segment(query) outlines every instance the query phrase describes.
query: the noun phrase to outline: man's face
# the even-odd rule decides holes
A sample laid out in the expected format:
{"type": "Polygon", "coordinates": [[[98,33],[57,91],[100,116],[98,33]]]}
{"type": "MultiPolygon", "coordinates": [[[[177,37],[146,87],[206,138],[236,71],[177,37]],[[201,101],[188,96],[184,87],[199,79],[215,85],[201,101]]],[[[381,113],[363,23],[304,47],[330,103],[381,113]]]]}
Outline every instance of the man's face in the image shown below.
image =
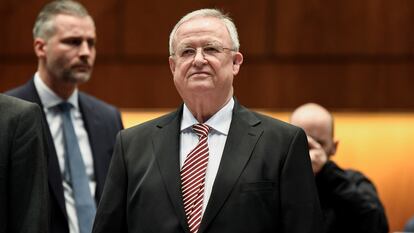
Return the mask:
{"type": "Polygon", "coordinates": [[[193,19],[182,24],[177,31],[175,37],[173,44],[174,55],[169,58],[170,67],[174,77],[174,82],[177,89],[183,99],[189,98],[195,95],[211,94],[226,97],[232,94],[232,88],[233,78],[238,72],[243,59],[241,53],[237,52],[231,51],[232,43],[227,29],[222,21],[218,19],[210,17],[202,17],[193,19]]]}
{"type": "Polygon", "coordinates": [[[53,77],[65,82],[78,83],[82,83],[88,81],[92,71],[96,53],[95,44],[96,40],[96,36],[94,23],[91,17],[80,17],[62,14],[59,14],[54,19],[54,33],[45,41],[43,46],[44,50],[43,56],[47,72],[53,77]]]}
{"type": "Polygon", "coordinates": [[[322,117],[318,119],[292,118],[291,123],[304,129],[308,137],[312,137],[315,141],[319,143],[329,157],[336,153],[336,144],[333,138],[330,119],[322,117]]]}

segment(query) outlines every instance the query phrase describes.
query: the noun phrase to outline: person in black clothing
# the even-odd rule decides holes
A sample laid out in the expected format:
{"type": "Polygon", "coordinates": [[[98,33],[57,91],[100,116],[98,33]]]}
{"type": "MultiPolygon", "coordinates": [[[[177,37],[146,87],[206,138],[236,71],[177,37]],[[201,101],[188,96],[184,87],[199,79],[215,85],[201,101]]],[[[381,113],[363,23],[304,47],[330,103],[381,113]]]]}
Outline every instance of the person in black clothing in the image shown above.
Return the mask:
{"type": "Polygon", "coordinates": [[[312,167],[315,177],[322,209],[324,216],[324,232],[327,233],[387,233],[389,229],[387,220],[384,208],[378,196],[375,186],[368,178],[358,171],[352,170],[345,170],[341,168],[334,162],[330,159],[337,151],[338,141],[334,139],[334,121],[333,117],[326,109],[319,105],[312,103],[308,103],[297,108],[292,114],[290,121],[291,123],[304,129],[308,137],[309,151],[312,163],[312,167]]]}

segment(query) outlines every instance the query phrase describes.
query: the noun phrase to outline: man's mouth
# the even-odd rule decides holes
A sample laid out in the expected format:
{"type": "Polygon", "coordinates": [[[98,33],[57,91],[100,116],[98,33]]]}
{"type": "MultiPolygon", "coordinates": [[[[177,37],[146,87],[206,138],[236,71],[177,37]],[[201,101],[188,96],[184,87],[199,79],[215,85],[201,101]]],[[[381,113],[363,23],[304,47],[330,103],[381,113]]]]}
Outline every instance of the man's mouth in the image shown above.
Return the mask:
{"type": "Polygon", "coordinates": [[[91,68],[91,66],[87,65],[75,65],[72,67],[76,70],[86,72],[90,70],[91,68]]]}
{"type": "Polygon", "coordinates": [[[193,72],[195,73],[191,73],[189,77],[198,77],[203,78],[211,76],[211,74],[207,72],[193,72]]]}

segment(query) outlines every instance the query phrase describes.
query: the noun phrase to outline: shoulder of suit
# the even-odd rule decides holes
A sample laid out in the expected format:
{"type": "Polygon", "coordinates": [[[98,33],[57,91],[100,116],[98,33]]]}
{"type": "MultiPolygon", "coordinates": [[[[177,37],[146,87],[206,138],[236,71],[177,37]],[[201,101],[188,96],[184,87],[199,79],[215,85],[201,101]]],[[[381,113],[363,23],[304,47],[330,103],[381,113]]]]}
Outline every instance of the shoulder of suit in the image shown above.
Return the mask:
{"type": "Polygon", "coordinates": [[[148,121],[139,124],[123,130],[125,134],[127,134],[145,131],[153,131],[157,129],[161,128],[168,124],[174,120],[180,120],[175,118],[179,117],[178,118],[180,117],[180,110],[178,110],[166,114],[148,121]]]}
{"type": "Polygon", "coordinates": [[[31,85],[33,85],[33,89],[34,91],[34,86],[32,81],[30,79],[29,81],[23,84],[5,92],[4,94],[24,99],[29,98],[27,97],[33,94],[31,90],[31,85]]]}
{"type": "Polygon", "coordinates": [[[38,108],[38,105],[34,103],[29,102],[16,97],[11,96],[2,94],[0,94],[0,105],[3,113],[4,112],[10,114],[13,112],[19,112],[28,109],[33,109],[38,108]]]}
{"type": "Polygon", "coordinates": [[[296,131],[300,128],[289,123],[267,115],[262,114],[257,112],[251,111],[256,117],[260,120],[264,127],[268,128],[270,128],[268,127],[277,129],[282,130],[296,131]]]}
{"type": "Polygon", "coordinates": [[[115,107],[115,106],[105,102],[93,96],[81,91],[79,91],[79,101],[83,103],[81,104],[86,104],[94,107],[95,108],[109,109],[113,111],[115,110],[118,111],[117,107],[115,107]]]}
{"type": "Polygon", "coordinates": [[[0,110],[1,108],[0,115],[3,120],[4,118],[5,117],[12,118],[22,114],[27,114],[35,116],[38,113],[40,117],[40,109],[38,105],[18,98],[1,94],[0,95],[0,110]],[[5,114],[4,116],[2,115],[5,114]]]}

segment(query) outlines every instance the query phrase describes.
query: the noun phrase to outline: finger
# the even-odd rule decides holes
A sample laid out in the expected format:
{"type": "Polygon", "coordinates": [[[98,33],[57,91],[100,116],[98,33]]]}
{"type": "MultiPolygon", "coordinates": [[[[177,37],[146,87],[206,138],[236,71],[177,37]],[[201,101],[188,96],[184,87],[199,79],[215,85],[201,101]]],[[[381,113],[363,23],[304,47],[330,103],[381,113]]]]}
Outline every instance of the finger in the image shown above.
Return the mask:
{"type": "Polygon", "coordinates": [[[310,136],[307,136],[309,148],[312,149],[317,149],[321,148],[321,145],[314,139],[310,136]]]}

